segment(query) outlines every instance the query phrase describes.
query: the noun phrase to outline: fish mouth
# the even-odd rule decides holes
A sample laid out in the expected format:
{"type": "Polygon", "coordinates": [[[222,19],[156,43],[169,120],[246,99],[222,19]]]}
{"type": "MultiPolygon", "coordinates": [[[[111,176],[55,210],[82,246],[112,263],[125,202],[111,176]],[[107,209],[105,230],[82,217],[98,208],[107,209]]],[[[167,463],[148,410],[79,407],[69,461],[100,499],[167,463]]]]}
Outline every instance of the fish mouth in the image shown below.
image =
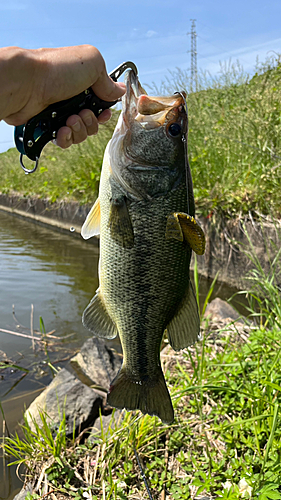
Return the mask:
{"type": "Polygon", "coordinates": [[[139,81],[137,74],[131,69],[125,73],[124,82],[126,86],[126,93],[122,100],[123,106],[122,106],[124,121],[129,126],[136,117],[138,113],[138,100],[141,95],[146,94],[145,90],[142,87],[139,81]]]}
{"type": "Polygon", "coordinates": [[[125,123],[129,128],[133,122],[137,122],[142,127],[147,130],[157,128],[166,125],[166,129],[173,123],[179,123],[184,133],[187,127],[187,119],[186,96],[185,91],[177,92],[171,96],[163,97],[155,96],[148,96],[146,92],[141,85],[137,75],[133,70],[129,70],[125,75],[126,93],[123,99],[123,115],[125,123]]]}

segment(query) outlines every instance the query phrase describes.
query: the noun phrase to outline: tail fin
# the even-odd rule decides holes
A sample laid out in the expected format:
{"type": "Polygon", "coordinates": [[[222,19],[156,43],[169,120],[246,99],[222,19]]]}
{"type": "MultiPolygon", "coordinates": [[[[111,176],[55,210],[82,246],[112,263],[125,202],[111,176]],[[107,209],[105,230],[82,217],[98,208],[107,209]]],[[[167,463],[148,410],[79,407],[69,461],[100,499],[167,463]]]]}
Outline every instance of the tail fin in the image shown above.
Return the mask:
{"type": "Polygon", "coordinates": [[[138,381],[130,375],[124,364],[116,377],[112,382],[108,394],[107,401],[110,406],[121,409],[132,410],[140,409],[144,414],[155,415],[161,419],[163,423],[171,423],[174,418],[174,412],[170,396],[166,384],[163,373],[160,367],[155,378],[144,381],[138,381]]]}

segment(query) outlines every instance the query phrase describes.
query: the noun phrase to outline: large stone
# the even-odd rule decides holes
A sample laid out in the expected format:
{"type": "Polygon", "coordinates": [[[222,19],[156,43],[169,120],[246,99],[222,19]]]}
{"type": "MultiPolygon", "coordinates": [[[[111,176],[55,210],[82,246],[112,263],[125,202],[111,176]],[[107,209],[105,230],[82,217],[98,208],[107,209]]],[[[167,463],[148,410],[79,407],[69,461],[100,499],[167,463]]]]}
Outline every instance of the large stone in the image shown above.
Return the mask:
{"type": "Polygon", "coordinates": [[[103,406],[103,398],[92,389],[85,385],[66,369],[62,369],[56,376],[49,386],[34,400],[25,413],[30,426],[34,429],[33,419],[40,426],[42,426],[42,421],[40,417],[40,410],[46,413],[46,417],[50,427],[55,433],[60,424],[62,418],[63,412],[65,412],[67,429],[67,435],[72,436],[74,425],[76,434],[93,425],[96,419],[99,415],[99,411],[103,406]]]}
{"type": "Polygon", "coordinates": [[[80,352],[71,359],[71,364],[81,379],[81,374],[88,378],[92,383],[103,388],[107,392],[111,382],[117,374],[122,364],[122,356],[120,355],[105,344],[102,340],[95,338],[89,338],[83,345],[80,352]]]}
{"type": "Polygon", "coordinates": [[[22,489],[14,498],[14,500],[25,500],[26,497],[28,493],[32,493],[33,491],[33,487],[31,483],[27,483],[22,489]]]}
{"type": "Polygon", "coordinates": [[[102,430],[105,435],[108,431],[109,427],[114,430],[117,430],[120,426],[125,414],[123,410],[115,410],[114,415],[112,413],[112,409],[108,407],[108,414],[102,415],[97,418],[93,427],[92,428],[88,437],[88,441],[91,442],[95,441],[95,439],[100,437],[102,430]],[[102,423],[101,421],[102,418],[102,423]]]}
{"type": "Polygon", "coordinates": [[[228,303],[220,298],[216,298],[207,305],[204,316],[206,318],[208,318],[213,321],[218,321],[224,320],[235,321],[239,322],[244,323],[244,321],[239,313],[228,303]]]}

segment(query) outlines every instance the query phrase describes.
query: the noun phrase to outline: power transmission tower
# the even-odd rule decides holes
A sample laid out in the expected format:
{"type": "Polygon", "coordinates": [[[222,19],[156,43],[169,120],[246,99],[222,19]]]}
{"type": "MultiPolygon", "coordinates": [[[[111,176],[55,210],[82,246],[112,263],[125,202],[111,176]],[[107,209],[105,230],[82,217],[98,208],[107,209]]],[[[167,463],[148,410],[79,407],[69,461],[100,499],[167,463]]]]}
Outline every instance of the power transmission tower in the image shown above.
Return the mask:
{"type": "Polygon", "coordinates": [[[190,32],[186,34],[191,35],[191,51],[190,49],[191,57],[191,91],[198,91],[198,81],[197,60],[197,43],[196,39],[197,37],[196,28],[196,24],[195,26],[196,19],[191,19],[191,32],[190,32]]]}

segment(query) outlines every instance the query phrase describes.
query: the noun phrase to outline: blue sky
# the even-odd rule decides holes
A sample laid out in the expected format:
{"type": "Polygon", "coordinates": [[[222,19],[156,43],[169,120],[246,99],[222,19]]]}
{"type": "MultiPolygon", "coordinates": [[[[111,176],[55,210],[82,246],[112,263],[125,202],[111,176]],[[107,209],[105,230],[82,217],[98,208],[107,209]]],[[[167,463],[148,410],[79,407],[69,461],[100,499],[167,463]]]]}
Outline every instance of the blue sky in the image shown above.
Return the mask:
{"type": "MultiPolygon", "coordinates": [[[[216,74],[219,70],[219,62],[239,59],[245,70],[253,72],[257,55],[263,61],[270,50],[281,53],[281,1],[241,0],[232,1],[214,0],[179,1],[171,0],[143,0],[142,2],[130,0],[0,0],[0,47],[14,45],[26,48],[55,47],[88,43],[96,46],[104,56],[109,72],[122,62],[128,60],[134,61],[139,70],[140,79],[143,84],[155,82],[159,84],[168,72],[178,67],[185,69],[190,68],[190,38],[187,34],[191,25],[190,19],[196,19],[198,62],[198,68],[216,74]]],[[[13,128],[0,121],[0,152],[13,146],[13,128]]]]}

